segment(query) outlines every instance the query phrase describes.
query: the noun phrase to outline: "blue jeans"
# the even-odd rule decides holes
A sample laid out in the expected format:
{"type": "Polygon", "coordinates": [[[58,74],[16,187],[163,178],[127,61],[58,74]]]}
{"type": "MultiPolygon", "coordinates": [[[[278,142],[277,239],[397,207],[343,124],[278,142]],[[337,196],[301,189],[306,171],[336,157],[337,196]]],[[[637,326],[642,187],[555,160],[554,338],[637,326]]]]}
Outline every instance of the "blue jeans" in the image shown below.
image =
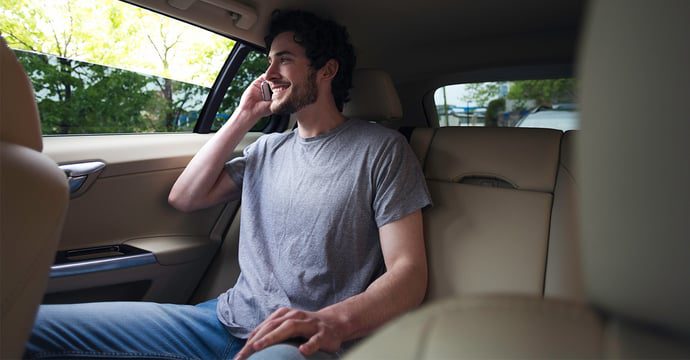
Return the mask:
{"type": "MultiPolygon", "coordinates": [[[[190,359],[232,359],[245,344],[245,340],[232,336],[216,316],[216,299],[193,306],[139,302],[109,302],[66,305],[42,305],[39,309],[34,327],[23,356],[30,359],[105,358],[190,359]]],[[[279,344],[256,353],[251,359],[304,359],[295,345],[279,344]]],[[[334,359],[335,355],[319,352],[308,359],[334,359]]]]}

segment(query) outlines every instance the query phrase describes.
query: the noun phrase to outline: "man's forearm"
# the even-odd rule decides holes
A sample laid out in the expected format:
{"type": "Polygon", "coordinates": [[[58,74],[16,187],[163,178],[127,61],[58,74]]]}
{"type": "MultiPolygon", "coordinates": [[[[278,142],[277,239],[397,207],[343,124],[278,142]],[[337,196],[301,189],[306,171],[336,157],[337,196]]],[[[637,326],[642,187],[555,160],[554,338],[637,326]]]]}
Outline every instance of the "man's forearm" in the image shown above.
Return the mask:
{"type": "Polygon", "coordinates": [[[230,194],[219,194],[218,184],[220,175],[224,168],[224,164],[242,139],[255,123],[257,119],[252,119],[246,112],[236,111],[230,119],[201,149],[193,158],[175,183],[169,195],[169,202],[178,209],[185,211],[190,211],[209,206],[221,201],[230,194]]]}
{"type": "Polygon", "coordinates": [[[341,334],[343,341],[359,338],[368,334],[395,317],[419,305],[425,296],[427,283],[427,269],[426,264],[421,264],[401,261],[370,285],[365,292],[323,309],[318,314],[333,320],[340,325],[341,334]]]}

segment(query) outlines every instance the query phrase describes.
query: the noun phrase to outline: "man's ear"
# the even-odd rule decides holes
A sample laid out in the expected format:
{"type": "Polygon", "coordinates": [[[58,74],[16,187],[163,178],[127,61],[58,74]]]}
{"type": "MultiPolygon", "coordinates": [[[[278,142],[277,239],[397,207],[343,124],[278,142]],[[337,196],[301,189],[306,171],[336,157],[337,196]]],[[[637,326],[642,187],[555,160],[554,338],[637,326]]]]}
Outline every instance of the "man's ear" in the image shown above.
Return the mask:
{"type": "Polygon", "coordinates": [[[334,59],[329,59],[320,70],[320,77],[325,80],[331,80],[334,78],[338,71],[339,67],[339,63],[334,59]]]}

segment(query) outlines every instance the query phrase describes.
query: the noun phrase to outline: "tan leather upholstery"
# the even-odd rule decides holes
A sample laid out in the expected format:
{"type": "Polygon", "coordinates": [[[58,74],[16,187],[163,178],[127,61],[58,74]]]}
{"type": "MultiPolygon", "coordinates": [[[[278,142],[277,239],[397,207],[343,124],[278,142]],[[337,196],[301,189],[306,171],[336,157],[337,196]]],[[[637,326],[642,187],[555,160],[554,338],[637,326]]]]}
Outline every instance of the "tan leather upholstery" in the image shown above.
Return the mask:
{"type": "Polygon", "coordinates": [[[584,287],[582,275],[580,249],[579,245],[580,237],[578,196],[579,192],[575,178],[576,172],[574,157],[576,131],[570,131],[565,133],[561,141],[561,152],[552,211],[547,261],[547,267],[544,292],[545,296],[555,297],[581,301],[585,300],[584,287]]]}
{"type": "Polygon", "coordinates": [[[20,65],[3,40],[0,49],[1,56],[0,71],[1,102],[0,135],[0,197],[1,293],[1,348],[0,358],[19,358],[23,352],[25,342],[30,331],[37,308],[43,296],[48,276],[49,268],[53,261],[68,202],[67,181],[65,175],[52,160],[40,153],[42,146],[38,116],[31,86],[20,65]]]}
{"type": "Polygon", "coordinates": [[[425,212],[425,233],[430,260],[431,277],[428,299],[460,294],[504,293],[544,294],[544,296],[583,301],[584,297],[579,251],[579,229],[577,225],[577,190],[574,178],[574,130],[560,137],[557,131],[539,130],[480,128],[418,128],[412,132],[410,144],[424,169],[435,206],[425,212]],[[456,183],[466,176],[484,176],[504,179],[523,191],[476,186],[456,183]],[[553,179],[556,163],[558,175],[553,179]]]}
{"type": "Polygon", "coordinates": [[[37,107],[33,95],[33,90],[29,80],[23,71],[12,71],[16,69],[22,69],[14,55],[10,52],[4,39],[0,37],[0,45],[3,49],[1,61],[2,72],[0,100],[0,115],[3,120],[0,124],[0,141],[12,143],[31,148],[37,151],[42,151],[40,123],[37,107]]]}
{"type": "Polygon", "coordinates": [[[491,293],[514,293],[542,295],[543,291],[552,197],[558,162],[560,132],[547,130],[479,128],[439,128],[432,139],[424,168],[428,186],[435,205],[424,212],[424,226],[430,272],[427,301],[455,295],[491,293]],[[490,185],[492,179],[502,179],[515,187],[511,188],[481,186],[476,183],[457,183],[465,178],[483,177],[490,185]]]}
{"type": "Polygon", "coordinates": [[[344,105],[343,113],[346,117],[353,118],[357,118],[370,121],[388,121],[402,119],[402,108],[398,94],[390,75],[383,71],[372,69],[357,69],[353,74],[353,86],[350,92],[350,101],[344,105]]]}
{"type": "Polygon", "coordinates": [[[435,133],[435,129],[431,128],[416,128],[412,133],[410,137],[410,145],[413,151],[417,157],[420,163],[422,169],[424,169],[427,155],[429,147],[435,133]]]}
{"type": "Polygon", "coordinates": [[[435,206],[424,212],[424,227],[430,271],[427,299],[435,299],[454,295],[496,292],[519,293],[542,295],[552,194],[532,192],[451,183],[429,180],[428,184],[435,206]]]}
{"type": "Polygon", "coordinates": [[[681,0],[664,2],[663,6],[653,2],[595,1],[589,27],[586,32],[581,67],[581,84],[582,130],[579,151],[582,193],[583,266],[587,293],[591,302],[613,315],[655,325],[690,341],[690,213],[690,198],[688,187],[690,183],[688,101],[690,90],[690,43],[687,38],[690,28],[690,2],[681,0]],[[648,23],[649,13],[657,19],[651,27],[648,23]]]}
{"type": "Polygon", "coordinates": [[[595,357],[601,353],[603,345],[601,335],[603,330],[600,321],[596,315],[584,307],[557,300],[543,301],[539,298],[490,296],[480,297],[467,296],[432,304],[420,310],[404,316],[393,324],[386,327],[375,336],[367,340],[348,354],[347,359],[406,359],[415,360],[438,359],[505,359],[570,358],[586,359],[595,357]]]}
{"type": "Polygon", "coordinates": [[[509,128],[488,128],[448,127],[437,129],[425,166],[425,174],[428,179],[456,182],[464,177],[473,176],[484,176],[500,178],[515,186],[517,189],[544,192],[553,192],[558,162],[560,131],[545,129],[534,130],[509,128]]]}

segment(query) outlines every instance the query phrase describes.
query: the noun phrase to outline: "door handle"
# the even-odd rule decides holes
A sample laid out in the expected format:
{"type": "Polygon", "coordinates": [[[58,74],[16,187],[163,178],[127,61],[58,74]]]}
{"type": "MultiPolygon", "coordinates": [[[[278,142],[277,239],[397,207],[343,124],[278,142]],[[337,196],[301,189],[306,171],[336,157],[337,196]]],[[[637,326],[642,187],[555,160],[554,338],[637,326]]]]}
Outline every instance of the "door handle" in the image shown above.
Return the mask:
{"type": "Polygon", "coordinates": [[[85,191],[84,185],[90,177],[96,175],[103,170],[106,164],[100,161],[92,161],[94,162],[89,162],[61,165],[59,166],[65,173],[67,177],[71,195],[74,197],[85,191]]]}

